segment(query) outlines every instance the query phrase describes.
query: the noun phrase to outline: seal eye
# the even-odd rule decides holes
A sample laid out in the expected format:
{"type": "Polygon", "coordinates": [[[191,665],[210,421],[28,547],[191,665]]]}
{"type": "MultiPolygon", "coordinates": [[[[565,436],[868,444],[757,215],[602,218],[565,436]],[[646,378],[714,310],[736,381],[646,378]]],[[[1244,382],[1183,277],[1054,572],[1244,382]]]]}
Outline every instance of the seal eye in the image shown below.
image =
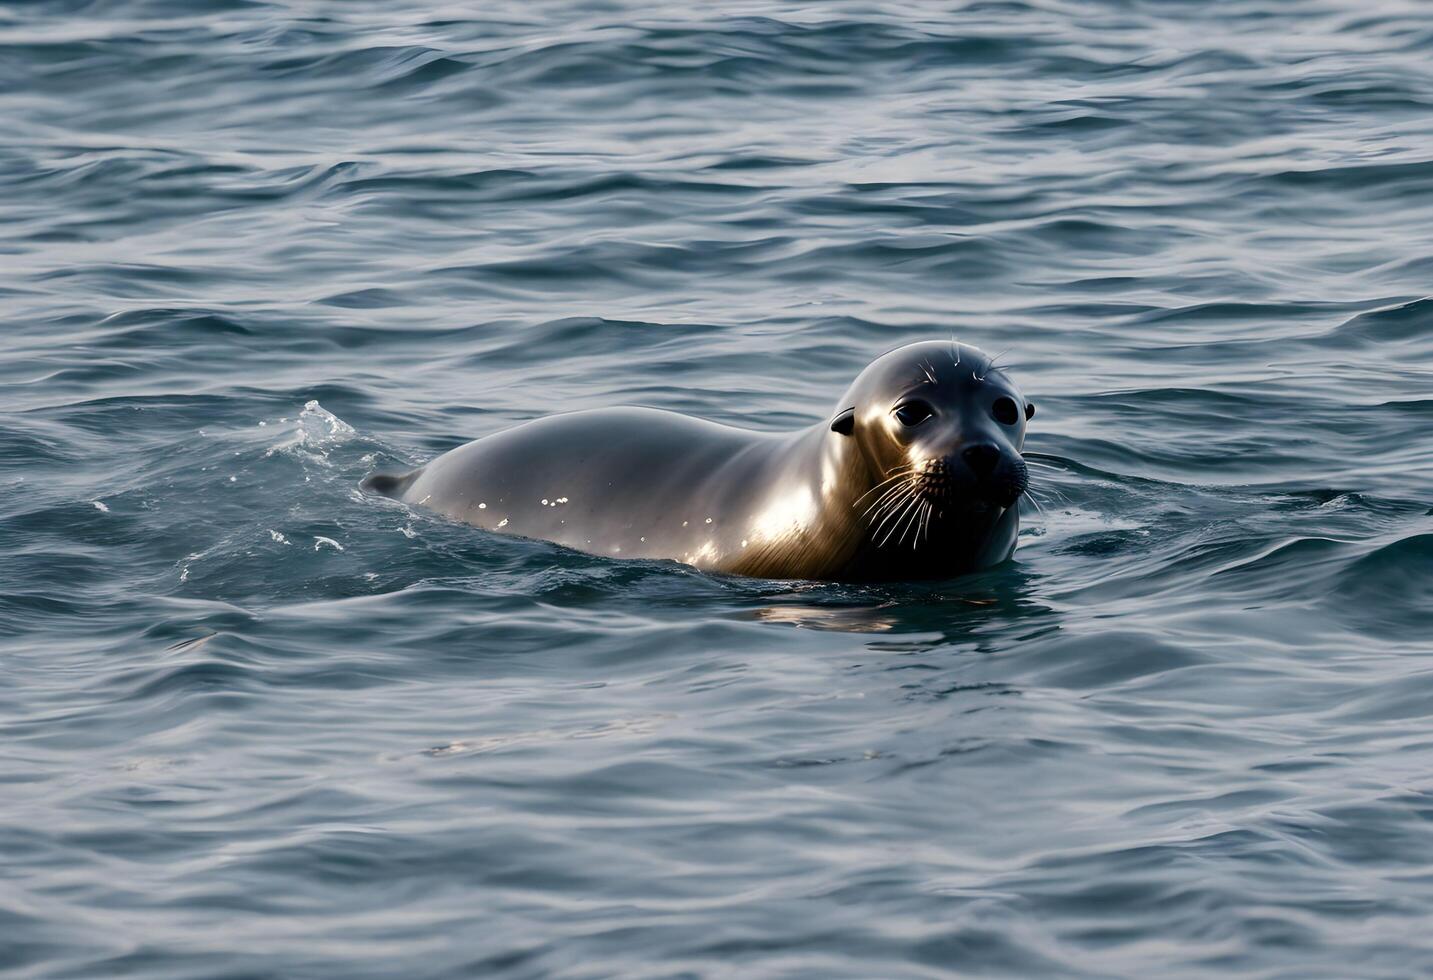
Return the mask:
{"type": "Polygon", "coordinates": [[[912,400],[902,404],[894,410],[895,417],[904,425],[908,427],[916,426],[933,416],[934,412],[929,404],[920,400],[912,400]]]}
{"type": "Polygon", "coordinates": [[[994,402],[992,408],[992,414],[996,421],[1007,426],[1016,424],[1020,417],[1020,412],[1013,399],[1006,397],[1001,397],[994,402]]]}

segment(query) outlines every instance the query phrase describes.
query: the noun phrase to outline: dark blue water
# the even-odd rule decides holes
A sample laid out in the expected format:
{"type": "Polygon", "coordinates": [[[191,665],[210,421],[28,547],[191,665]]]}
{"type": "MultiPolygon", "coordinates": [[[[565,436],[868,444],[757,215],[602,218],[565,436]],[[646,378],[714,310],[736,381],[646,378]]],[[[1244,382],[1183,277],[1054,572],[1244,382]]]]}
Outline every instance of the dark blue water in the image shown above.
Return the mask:
{"type": "Polygon", "coordinates": [[[925,977],[943,975],[1402,977],[1433,972],[1433,8],[1413,2],[1054,2],[735,4],[218,2],[61,0],[0,6],[0,968],[25,977],[925,977]],[[928,585],[861,587],[717,578],[672,563],[611,561],[451,524],[357,492],[359,478],[553,411],[620,404],[659,406],[766,431],[811,424],[869,359],[903,341],[951,336],[999,352],[1039,409],[1028,442],[1046,511],[1028,511],[1016,561],[982,576],[928,585]]]}

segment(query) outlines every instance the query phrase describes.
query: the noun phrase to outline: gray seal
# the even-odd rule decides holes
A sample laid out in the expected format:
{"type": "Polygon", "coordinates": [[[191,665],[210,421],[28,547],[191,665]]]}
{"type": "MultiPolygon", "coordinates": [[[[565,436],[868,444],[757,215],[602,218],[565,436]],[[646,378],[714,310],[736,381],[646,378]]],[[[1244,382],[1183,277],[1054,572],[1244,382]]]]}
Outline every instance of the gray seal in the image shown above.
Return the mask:
{"type": "Polygon", "coordinates": [[[762,433],[650,408],[616,408],[574,412],[537,419],[463,445],[404,475],[370,475],[364,488],[490,531],[541,539],[593,554],[624,558],[671,559],[714,572],[785,579],[884,581],[942,578],[993,566],[1012,556],[1018,529],[1018,501],[1028,488],[1028,470],[1021,454],[1027,423],[1035,410],[987,355],[968,345],[934,340],[902,346],[879,357],[857,376],[826,421],[792,433],[762,433]]]}

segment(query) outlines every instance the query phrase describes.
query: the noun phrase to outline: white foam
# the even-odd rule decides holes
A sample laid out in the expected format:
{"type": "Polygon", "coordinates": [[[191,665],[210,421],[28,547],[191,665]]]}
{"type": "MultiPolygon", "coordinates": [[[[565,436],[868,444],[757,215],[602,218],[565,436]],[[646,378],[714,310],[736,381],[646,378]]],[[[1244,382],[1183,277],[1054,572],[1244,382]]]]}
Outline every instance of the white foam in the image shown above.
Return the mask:
{"type": "Polygon", "coordinates": [[[326,465],[328,452],[332,448],[343,444],[355,437],[357,433],[353,427],[322,407],[317,400],[309,400],[295,421],[296,425],[290,437],[271,447],[265,455],[270,456],[277,452],[300,452],[306,456],[326,465]]]}

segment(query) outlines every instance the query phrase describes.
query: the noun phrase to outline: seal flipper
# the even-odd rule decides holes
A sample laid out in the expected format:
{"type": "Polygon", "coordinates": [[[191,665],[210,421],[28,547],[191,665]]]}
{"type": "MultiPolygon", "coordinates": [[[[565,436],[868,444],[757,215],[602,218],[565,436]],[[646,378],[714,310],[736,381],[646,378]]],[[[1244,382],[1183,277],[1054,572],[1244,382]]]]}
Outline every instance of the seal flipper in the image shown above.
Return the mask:
{"type": "Polygon", "coordinates": [[[397,499],[401,498],[408,488],[423,471],[421,467],[407,473],[401,474],[386,474],[380,473],[372,474],[361,481],[360,486],[363,490],[376,493],[397,499]]]}

